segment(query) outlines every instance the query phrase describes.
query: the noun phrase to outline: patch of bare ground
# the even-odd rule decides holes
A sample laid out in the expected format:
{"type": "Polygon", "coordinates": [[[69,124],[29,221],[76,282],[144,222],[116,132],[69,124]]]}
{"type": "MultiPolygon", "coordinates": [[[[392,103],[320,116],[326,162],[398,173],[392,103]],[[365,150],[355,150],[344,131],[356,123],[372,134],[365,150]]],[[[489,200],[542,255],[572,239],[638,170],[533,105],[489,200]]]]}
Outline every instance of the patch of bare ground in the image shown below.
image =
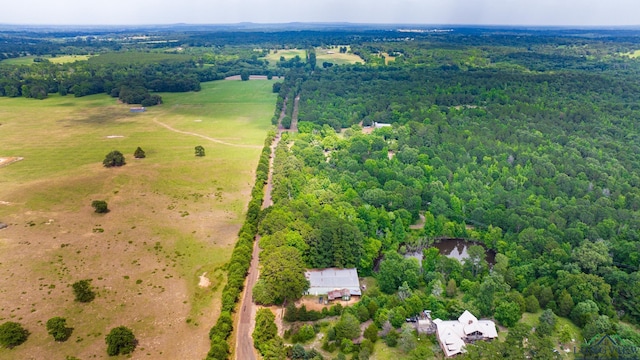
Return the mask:
{"type": "Polygon", "coordinates": [[[409,228],[415,230],[419,230],[423,228],[426,220],[425,219],[424,213],[421,212],[419,215],[419,219],[416,223],[409,226],[409,228]]]}
{"type": "Polygon", "coordinates": [[[339,300],[341,301],[333,301],[326,304],[319,302],[319,297],[315,296],[303,296],[300,300],[296,301],[295,305],[299,308],[304,304],[307,310],[311,310],[322,311],[323,308],[329,308],[339,303],[344,307],[351,306],[357,303],[360,299],[356,296],[352,297],[349,301],[339,300]]]}
{"type": "Polygon", "coordinates": [[[23,160],[23,158],[21,157],[0,157],[0,167],[6,166],[15,162],[23,160]]]}
{"type": "Polygon", "coordinates": [[[139,343],[131,359],[201,359],[209,350],[208,331],[219,315],[219,293],[223,286],[224,277],[219,269],[228,259],[240,224],[235,213],[214,208],[214,202],[236,202],[232,195],[221,200],[214,196],[175,199],[160,193],[150,193],[143,183],[147,174],[140,173],[115,190],[81,188],[82,184],[103,176],[105,184],[111,183],[118,169],[112,172],[97,165],[84,178],[51,180],[21,185],[12,193],[0,193],[11,205],[1,220],[11,225],[0,233],[0,321],[18,321],[32,333],[26,343],[12,350],[0,349],[0,359],[63,359],[67,356],[75,356],[81,359],[108,359],[104,337],[112,327],[124,325],[132,329],[139,343]],[[45,322],[53,316],[62,316],[73,329],[72,337],[64,343],[56,343],[46,331],[45,322]],[[85,304],[75,302],[70,284],[81,279],[91,279],[98,296],[93,302],[85,304]],[[70,204],[61,198],[60,203],[40,208],[29,202],[42,197],[64,194],[75,189],[86,191],[80,204],[70,204]],[[90,206],[91,199],[106,198],[111,212],[97,215],[90,206]],[[198,276],[207,271],[211,286],[203,289],[198,288],[198,276]],[[194,294],[205,294],[216,293],[194,313],[198,300],[194,294]],[[210,260],[198,259],[199,254],[213,253],[217,254],[210,260]],[[31,194],[28,202],[13,194],[31,194]]]}

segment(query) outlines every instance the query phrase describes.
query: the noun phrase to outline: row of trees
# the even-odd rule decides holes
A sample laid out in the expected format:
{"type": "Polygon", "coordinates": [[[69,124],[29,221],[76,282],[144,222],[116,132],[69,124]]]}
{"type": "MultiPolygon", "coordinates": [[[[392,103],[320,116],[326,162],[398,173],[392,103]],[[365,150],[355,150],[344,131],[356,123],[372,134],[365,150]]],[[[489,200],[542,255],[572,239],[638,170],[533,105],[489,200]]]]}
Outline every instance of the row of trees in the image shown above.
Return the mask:
{"type": "Polygon", "coordinates": [[[237,302],[244,286],[244,281],[248,272],[252,256],[253,245],[264,195],[263,188],[267,181],[269,168],[269,159],[271,155],[271,144],[275,137],[275,132],[270,132],[266,139],[256,172],[256,180],[252,192],[252,196],[249,204],[245,221],[238,234],[239,238],[234,248],[228,267],[227,283],[222,292],[222,312],[216,323],[209,332],[211,343],[210,349],[207,355],[207,360],[218,360],[227,359],[230,353],[228,340],[233,329],[232,313],[236,308],[237,302]]]}

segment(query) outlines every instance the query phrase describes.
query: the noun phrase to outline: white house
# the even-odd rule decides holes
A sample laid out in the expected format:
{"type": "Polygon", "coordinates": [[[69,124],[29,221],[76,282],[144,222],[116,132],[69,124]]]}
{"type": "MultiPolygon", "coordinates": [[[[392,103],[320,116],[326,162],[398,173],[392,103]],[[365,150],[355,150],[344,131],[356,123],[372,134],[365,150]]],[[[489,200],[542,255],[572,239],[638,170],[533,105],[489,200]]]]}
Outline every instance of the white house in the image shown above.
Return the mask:
{"type": "Polygon", "coordinates": [[[490,320],[479,320],[470,312],[465,310],[463,314],[457,320],[449,321],[445,321],[437,318],[433,321],[436,326],[436,334],[441,347],[447,357],[450,357],[462,353],[466,344],[478,340],[488,340],[497,338],[497,330],[494,322],[490,320]]]}

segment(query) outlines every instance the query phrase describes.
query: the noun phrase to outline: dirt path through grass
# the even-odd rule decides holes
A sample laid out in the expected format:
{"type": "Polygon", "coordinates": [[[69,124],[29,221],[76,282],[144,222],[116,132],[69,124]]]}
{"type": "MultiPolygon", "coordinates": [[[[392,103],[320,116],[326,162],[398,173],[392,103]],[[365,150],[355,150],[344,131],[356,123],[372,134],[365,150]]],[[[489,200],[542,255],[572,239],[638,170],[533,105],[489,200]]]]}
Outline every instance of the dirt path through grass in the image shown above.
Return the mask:
{"type": "Polygon", "coordinates": [[[200,134],[196,133],[179,130],[174,128],[169,125],[161,122],[154,117],[153,121],[158,124],[173,132],[181,134],[199,137],[207,140],[213,142],[229,146],[239,147],[246,148],[252,148],[261,149],[261,146],[252,145],[236,144],[227,142],[200,134]]]}

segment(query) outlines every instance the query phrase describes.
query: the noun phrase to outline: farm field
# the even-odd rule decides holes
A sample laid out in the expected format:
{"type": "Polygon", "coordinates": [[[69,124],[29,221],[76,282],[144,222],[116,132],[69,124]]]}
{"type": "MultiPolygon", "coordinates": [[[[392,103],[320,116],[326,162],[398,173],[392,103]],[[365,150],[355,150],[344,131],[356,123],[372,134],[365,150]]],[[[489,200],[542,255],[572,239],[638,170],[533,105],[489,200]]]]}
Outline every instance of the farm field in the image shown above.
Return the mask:
{"type": "Polygon", "coordinates": [[[0,232],[0,321],[19,321],[31,334],[26,342],[12,350],[0,349],[1,359],[63,359],[67,357],[107,359],[105,337],[111,328],[123,325],[132,329],[139,343],[131,358],[138,359],[195,359],[205,357],[210,345],[207,334],[219,313],[219,295],[224,285],[225,273],[222,268],[229,259],[248,201],[256,167],[275,102],[271,81],[219,82],[203,83],[201,92],[161,94],[165,103],[139,114],[129,113],[129,107],[103,94],[80,98],[54,96],[42,101],[20,98],[0,98],[0,158],[24,158],[0,168],[0,221],[10,226],[0,232]],[[65,317],[73,332],[66,342],[56,344],[45,328],[46,320],[56,316],[65,317]],[[90,303],[75,303],[71,283],[88,278],[98,296],[90,303]],[[105,155],[112,150],[120,150],[125,156],[127,164],[120,168],[106,168],[101,165],[105,155]],[[105,200],[110,210],[107,214],[93,213],[92,200],[105,200]],[[146,159],[133,159],[133,152],[139,145],[146,153],[146,159]],[[198,145],[205,147],[206,157],[195,157],[193,148],[198,145]],[[203,273],[212,283],[202,289],[198,284],[203,273]]]}
{"type": "Polygon", "coordinates": [[[631,58],[636,58],[640,57],[640,50],[636,50],[631,52],[621,54],[624,55],[629,56],[631,58]]]}
{"type": "MultiPolygon", "coordinates": [[[[336,65],[353,64],[360,63],[364,63],[363,59],[357,55],[348,52],[346,53],[340,53],[338,45],[337,47],[325,48],[316,48],[316,54],[317,62],[320,66],[324,62],[334,63],[336,65]]],[[[349,45],[346,49],[350,50],[349,45]]]]}
{"type": "MultiPolygon", "coordinates": [[[[65,63],[79,61],[84,61],[89,59],[91,57],[88,55],[65,55],[54,57],[46,56],[42,57],[53,63],[58,63],[56,64],[65,63]]],[[[8,59],[1,61],[2,64],[13,65],[29,65],[34,63],[35,56],[26,56],[24,57],[14,58],[8,59]]]]}
{"type": "MultiPolygon", "coordinates": [[[[320,47],[316,48],[316,56],[317,62],[320,66],[324,62],[329,62],[338,65],[361,63],[365,63],[363,59],[356,55],[351,53],[339,53],[339,47],[324,48],[320,47]]],[[[297,54],[303,61],[306,57],[306,51],[301,49],[290,49],[286,50],[279,50],[275,53],[272,49],[269,54],[265,57],[269,62],[270,66],[275,66],[281,57],[283,57],[287,60],[294,58],[297,54]]]]}
{"type": "Polygon", "coordinates": [[[275,66],[282,56],[287,60],[294,58],[296,55],[300,57],[303,63],[306,57],[306,51],[301,49],[291,49],[283,50],[281,49],[276,51],[270,50],[269,54],[265,58],[269,63],[270,66],[275,66]]]}

